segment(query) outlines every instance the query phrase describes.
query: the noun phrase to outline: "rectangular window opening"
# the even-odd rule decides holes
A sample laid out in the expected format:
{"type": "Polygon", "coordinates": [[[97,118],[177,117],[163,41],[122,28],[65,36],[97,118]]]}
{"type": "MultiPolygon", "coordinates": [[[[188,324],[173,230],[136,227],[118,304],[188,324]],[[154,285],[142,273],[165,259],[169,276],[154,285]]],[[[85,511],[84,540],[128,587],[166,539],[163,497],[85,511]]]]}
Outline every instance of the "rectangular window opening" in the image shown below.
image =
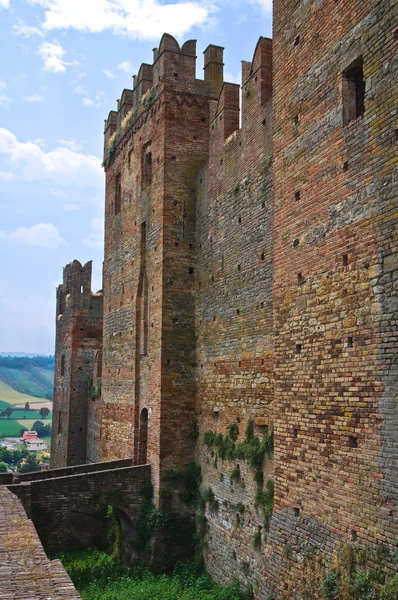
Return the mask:
{"type": "Polygon", "coordinates": [[[150,150],[150,142],[143,146],[142,150],[141,167],[141,189],[143,190],[148,187],[152,185],[152,154],[150,150]]]}
{"type": "Polygon", "coordinates": [[[346,125],[350,122],[364,115],[365,111],[365,95],[366,83],[364,78],[363,63],[362,56],[349,66],[343,73],[342,89],[343,97],[343,124],[346,125]]]}

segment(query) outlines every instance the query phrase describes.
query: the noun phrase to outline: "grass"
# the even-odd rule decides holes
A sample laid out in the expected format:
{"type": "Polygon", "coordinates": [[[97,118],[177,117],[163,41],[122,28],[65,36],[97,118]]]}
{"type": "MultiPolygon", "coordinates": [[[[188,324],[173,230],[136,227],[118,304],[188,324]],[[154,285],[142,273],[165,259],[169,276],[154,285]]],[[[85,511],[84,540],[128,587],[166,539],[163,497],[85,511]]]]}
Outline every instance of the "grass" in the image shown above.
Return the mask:
{"type": "Polygon", "coordinates": [[[88,550],[77,552],[65,553],[55,556],[61,559],[67,571],[71,577],[83,600],[240,600],[244,598],[239,589],[239,585],[235,583],[227,586],[215,586],[206,574],[198,575],[191,565],[182,566],[171,576],[160,575],[156,576],[142,568],[135,568],[123,569],[107,554],[98,550],[88,550]]]}
{"type": "MultiPolygon", "coordinates": [[[[3,381],[0,381],[0,400],[4,401],[10,405],[14,405],[29,402],[29,404],[33,404],[40,401],[40,399],[36,397],[26,394],[18,392],[3,381]]],[[[5,369],[2,366],[1,369],[5,369]]]]}
{"type": "Polygon", "coordinates": [[[26,425],[23,425],[17,421],[10,419],[11,420],[5,419],[7,420],[0,420],[0,437],[21,437],[21,429],[23,428],[27,429],[26,425]]]}
{"type": "Polygon", "coordinates": [[[28,369],[4,367],[0,365],[0,381],[24,394],[39,398],[45,398],[46,393],[53,388],[53,371],[37,367],[31,367],[28,369]]]}
{"type": "Polygon", "coordinates": [[[43,422],[45,424],[50,424],[50,426],[52,422],[51,419],[47,418],[44,420],[40,417],[39,418],[31,419],[18,419],[17,422],[26,427],[31,430],[31,428],[35,422],[39,420],[43,422]]]}

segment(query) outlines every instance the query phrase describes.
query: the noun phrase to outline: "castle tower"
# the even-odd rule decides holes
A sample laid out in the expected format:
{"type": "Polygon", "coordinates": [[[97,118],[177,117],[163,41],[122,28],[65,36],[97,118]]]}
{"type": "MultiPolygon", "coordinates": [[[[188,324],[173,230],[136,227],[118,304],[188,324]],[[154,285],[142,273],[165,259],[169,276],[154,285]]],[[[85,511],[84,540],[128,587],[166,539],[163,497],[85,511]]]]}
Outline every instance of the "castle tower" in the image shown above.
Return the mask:
{"type": "Polygon", "coordinates": [[[103,391],[101,410],[101,460],[134,456],[136,464],[151,463],[157,492],[162,476],[170,470],[183,468],[194,457],[194,442],[191,434],[195,415],[195,233],[195,175],[208,157],[209,100],[215,98],[222,84],[222,49],[212,46],[207,50],[204,82],[195,78],[196,41],[188,41],[181,48],[173,37],[165,34],[155,51],[153,65],[143,64],[134,80],[134,89],[123,91],[117,114],[111,112],[105,126],[106,205],[105,219],[103,391]]]}
{"type": "Polygon", "coordinates": [[[92,266],[90,261],[83,266],[76,260],[64,267],[63,282],[57,289],[56,336],[54,387],[55,391],[53,413],[51,460],[51,468],[79,465],[89,460],[95,463],[96,457],[87,457],[87,439],[92,436],[93,419],[89,417],[93,409],[89,404],[89,390],[95,363],[102,346],[102,293],[92,294],[91,289],[91,278],[92,266]]]}
{"type": "Polygon", "coordinates": [[[397,301],[394,283],[397,276],[398,140],[397,98],[398,94],[398,3],[366,0],[307,2],[276,0],[274,4],[274,263],[273,298],[275,321],[275,506],[269,541],[270,563],[265,563],[280,592],[295,580],[296,591],[302,566],[293,558],[308,549],[321,549],[329,558],[337,546],[345,542],[387,544],[397,539],[398,482],[397,393],[397,301]],[[292,558],[286,558],[286,543],[292,558]]]}

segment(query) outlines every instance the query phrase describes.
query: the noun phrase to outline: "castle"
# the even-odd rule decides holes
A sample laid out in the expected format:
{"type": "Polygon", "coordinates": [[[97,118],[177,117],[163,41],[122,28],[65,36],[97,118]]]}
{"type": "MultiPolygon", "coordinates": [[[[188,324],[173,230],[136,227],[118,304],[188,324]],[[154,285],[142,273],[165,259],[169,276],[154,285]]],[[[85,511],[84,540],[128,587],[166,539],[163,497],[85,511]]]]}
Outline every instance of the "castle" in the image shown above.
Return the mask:
{"type": "Polygon", "coordinates": [[[242,62],[242,86],[223,81],[223,48],[211,45],[204,51],[204,80],[196,78],[196,41],[179,44],[165,33],[150,64],[142,64],[131,91],[126,88],[105,122],[104,165],[106,173],[105,248],[102,292],[91,292],[91,264],[72,263],[64,268],[64,281],[58,288],[54,411],[52,441],[52,468],[133,458],[134,465],[150,464],[156,504],[162,511],[178,510],[178,499],[166,491],[165,477],[195,461],[202,467],[202,488],[211,490],[217,510],[207,509],[206,567],[219,583],[237,578],[254,587],[256,599],[294,597],[291,582],[299,579],[306,551],[319,550],[329,561],[341,543],[398,545],[398,287],[398,2],[394,0],[274,0],[274,39],[259,38],[252,62],[242,62]],[[245,436],[262,442],[261,464],[255,467],[242,449],[245,436]]]}

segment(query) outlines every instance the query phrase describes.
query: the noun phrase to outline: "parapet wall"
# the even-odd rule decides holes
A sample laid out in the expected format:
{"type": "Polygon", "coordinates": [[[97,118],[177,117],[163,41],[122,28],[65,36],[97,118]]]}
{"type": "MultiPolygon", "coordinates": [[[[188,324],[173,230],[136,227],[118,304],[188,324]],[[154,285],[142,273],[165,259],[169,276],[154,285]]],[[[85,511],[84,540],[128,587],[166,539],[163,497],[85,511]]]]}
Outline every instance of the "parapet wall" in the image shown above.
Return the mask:
{"type": "Polygon", "coordinates": [[[47,558],[33,524],[28,518],[19,499],[4,486],[0,485],[0,555],[1,583],[1,596],[6,600],[24,600],[31,597],[37,600],[51,600],[79,599],[80,597],[59,560],[52,561],[47,558]]]}
{"type": "Polygon", "coordinates": [[[19,497],[27,512],[31,517],[45,549],[49,553],[93,547],[98,544],[103,526],[103,508],[109,505],[113,506],[118,512],[122,524],[133,530],[141,515],[142,506],[145,502],[143,494],[151,479],[151,470],[150,465],[118,467],[118,461],[111,463],[101,463],[97,465],[72,468],[75,473],[70,475],[59,475],[70,470],[62,469],[48,472],[51,477],[44,478],[39,474],[29,481],[8,485],[8,489],[19,497]]]}

